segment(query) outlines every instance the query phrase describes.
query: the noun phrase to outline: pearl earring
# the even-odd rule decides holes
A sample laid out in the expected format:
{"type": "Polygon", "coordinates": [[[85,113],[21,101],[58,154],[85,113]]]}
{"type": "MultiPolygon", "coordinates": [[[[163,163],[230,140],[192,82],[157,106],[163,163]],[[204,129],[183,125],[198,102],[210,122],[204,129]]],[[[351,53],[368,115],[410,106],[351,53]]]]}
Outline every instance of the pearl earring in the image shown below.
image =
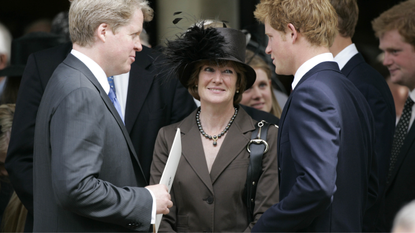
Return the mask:
{"type": "Polygon", "coordinates": [[[236,93],[239,93],[239,90],[236,90],[236,93]]]}

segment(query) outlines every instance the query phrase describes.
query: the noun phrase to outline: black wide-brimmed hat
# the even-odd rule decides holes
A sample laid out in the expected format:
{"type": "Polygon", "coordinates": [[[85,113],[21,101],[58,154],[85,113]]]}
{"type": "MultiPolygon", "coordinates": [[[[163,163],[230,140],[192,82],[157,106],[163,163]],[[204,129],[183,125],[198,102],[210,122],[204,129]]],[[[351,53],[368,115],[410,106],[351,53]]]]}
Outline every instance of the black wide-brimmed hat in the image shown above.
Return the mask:
{"type": "Polygon", "coordinates": [[[21,76],[25,68],[29,55],[35,52],[56,46],[60,44],[63,40],[60,36],[49,33],[43,32],[33,32],[16,39],[12,41],[11,55],[10,60],[10,65],[4,69],[0,70],[0,77],[7,76],[11,77],[14,76],[21,76]]]}
{"type": "Polygon", "coordinates": [[[165,51],[169,65],[173,68],[176,75],[184,87],[188,87],[188,82],[196,64],[201,61],[207,60],[216,61],[220,60],[231,61],[241,64],[245,68],[246,85],[246,89],[250,88],[253,84],[255,82],[256,76],[254,69],[245,63],[246,37],[240,30],[229,28],[219,28],[205,27],[203,23],[192,26],[175,40],[167,42],[167,46],[165,51]]]}

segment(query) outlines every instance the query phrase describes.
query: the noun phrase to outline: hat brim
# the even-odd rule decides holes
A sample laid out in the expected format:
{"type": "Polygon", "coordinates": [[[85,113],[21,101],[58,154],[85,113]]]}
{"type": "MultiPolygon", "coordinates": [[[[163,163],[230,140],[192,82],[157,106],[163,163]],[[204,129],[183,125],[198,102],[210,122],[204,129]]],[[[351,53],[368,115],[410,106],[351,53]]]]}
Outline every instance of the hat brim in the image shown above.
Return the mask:
{"type": "Polygon", "coordinates": [[[22,76],[24,71],[25,67],[24,65],[11,65],[2,70],[0,70],[0,77],[6,76],[9,77],[18,76],[22,76]]]}
{"type": "MultiPolygon", "coordinates": [[[[237,63],[243,66],[245,70],[246,86],[244,91],[250,88],[255,82],[256,78],[256,74],[254,69],[250,66],[244,63],[243,63],[237,59],[232,57],[227,57],[225,58],[217,58],[217,60],[232,61],[237,63]]],[[[193,71],[195,65],[199,62],[204,61],[208,61],[206,60],[198,60],[186,65],[183,70],[182,74],[178,77],[183,86],[187,88],[188,86],[188,82],[190,78],[193,71]]]]}

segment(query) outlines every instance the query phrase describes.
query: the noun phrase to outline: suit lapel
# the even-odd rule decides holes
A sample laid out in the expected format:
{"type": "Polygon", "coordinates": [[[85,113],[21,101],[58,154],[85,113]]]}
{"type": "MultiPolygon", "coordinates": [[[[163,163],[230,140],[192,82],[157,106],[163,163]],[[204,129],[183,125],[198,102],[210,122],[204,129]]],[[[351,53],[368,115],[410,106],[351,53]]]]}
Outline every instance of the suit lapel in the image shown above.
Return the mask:
{"type": "MultiPolygon", "coordinates": [[[[290,95],[284,106],[281,116],[280,120],[279,121],[279,128],[278,132],[277,145],[278,145],[280,145],[280,141],[282,137],[281,134],[282,134],[285,120],[286,117],[291,103],[291,101],[294,95],[293,91],[290,95]]],[[[282,153],[278,150],[280,150],[280,147],[278,146],[277,148],[278,154],[278,158],[282,153]]],[[[279,160],[281,161],[280,157],[279,160]]]]}
{"type": "Polygon", "coordinates": [[[129,79],[127,98],[125,114],[125,121],[128,132],[131,132],[134,122],[141,110],[153,82],[153,74],[138,65],[141,61],[137,61],[132,63],[129,79]]]}
{"type": "Polygon", "coordinates": [[[195,111],[187,117],[179,126],[181,130],[182,136],[182,154],[185,159],[189,164],[199,178],[205,185],[210,191],[213,195],[213,188],[210,176],[208,171],[202,143],[200,133],[197,127],[195,117],[196,111],[195,111]]]}
{"type": "Polygon", "coordinates": [[[394,178],[400,169],[400,167],[404,161],[406,157],[409,153],[408,152],[410,149],[413,143],[415,143],[415,121],[412,125],[410,130],[407,135],[401,148],[400,152],[398,156],[398,161],[397,159],[396,164],[394,169],[392,172],[391,180],[390,184],[392,184],[394,178]]]}
{"type": "Polygon", "coordinates": [[[224,141],[212,166],[210,175],[212,184],[216,183],[215,182],[222,173],[237,156],[246,149],[246,146],[251,138],[251,134],[246,134],[247,132],[255,130],[254,123],[245,111],[240,107],[239,112],[233,124],[229,129],[226,136],[224,141]]]}
{"type": "Polygon", "coordinates": [[[121,118],[108,96],[102,88],[95,76],[92,73],[87,66],[74,56],[70,53],[64,62],[68,65],[77,69],[82,72],[89,81],[95,86],[101,97],[105,105],[106,105],[110,112],[116,120],[126,140],[131,153],[138,164],[143,177],[145,178],[144,174],[142,170],[141,166],[126,128],[123,123],[121,118]]]}
{"type": "Polygon", "coordinates": [[[284,130],[283,130],[285,119],[287,115],[292,99],[295,98],[296,92],[296,90],[300,87],[302,83],[306,82],[306,80],[318,72],[325,70],[332,70],[341,73],[339,69],[338,64],[335,62],[322,62],[317,65],[310,70],[303,76],[290,95],[283,109],[280,120],[279,119],[278,141],[277,146],[278,144],[278,157],[279,161],[282,161],[280,155],[282,155],[281,151],[280,150],[280,143],[283,138],[282,134],[284,130]]]}

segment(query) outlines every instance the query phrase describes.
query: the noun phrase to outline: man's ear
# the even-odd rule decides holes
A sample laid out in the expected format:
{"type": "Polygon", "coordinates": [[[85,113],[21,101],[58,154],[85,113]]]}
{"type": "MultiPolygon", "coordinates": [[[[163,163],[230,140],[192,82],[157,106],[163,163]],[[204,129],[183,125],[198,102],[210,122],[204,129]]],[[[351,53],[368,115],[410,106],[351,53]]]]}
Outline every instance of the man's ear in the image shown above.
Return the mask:
{"type": "Polygon", "coordinates": [[[299,35],[297,34],[300,32],[298,32],[293,24],[289,23],[287,26],[288,31],[289,35],[288,34],[289,38],[287,39],[290,39],[293,43],[297,41],[299,35]]]}
{"type": "Polygon", "coordinates": [[[110,29],[109,28],[108,24],[104,23],[101,23],[98,27],[95,32],[95,34],[98,40],[99,40],[105,43],[106,40],[110,29]]]}

